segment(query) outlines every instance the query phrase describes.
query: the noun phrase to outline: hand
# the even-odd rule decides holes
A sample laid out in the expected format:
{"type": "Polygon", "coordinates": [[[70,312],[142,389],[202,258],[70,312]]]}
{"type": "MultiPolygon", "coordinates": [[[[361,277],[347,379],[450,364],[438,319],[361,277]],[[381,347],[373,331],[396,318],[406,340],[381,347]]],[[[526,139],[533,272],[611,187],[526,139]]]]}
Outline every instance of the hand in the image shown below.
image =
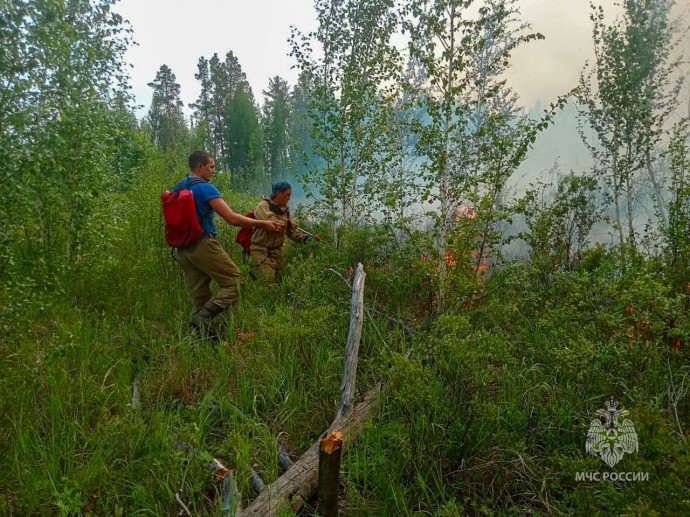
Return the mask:
{"type": "Polygon", "coordinates": [[[275,232],[279,232],[283,231],[284,227],[275,222],[267,220],[262,220],[264,221],[260,221],[261,225],[262,228],[268,231],[275,232]]]}

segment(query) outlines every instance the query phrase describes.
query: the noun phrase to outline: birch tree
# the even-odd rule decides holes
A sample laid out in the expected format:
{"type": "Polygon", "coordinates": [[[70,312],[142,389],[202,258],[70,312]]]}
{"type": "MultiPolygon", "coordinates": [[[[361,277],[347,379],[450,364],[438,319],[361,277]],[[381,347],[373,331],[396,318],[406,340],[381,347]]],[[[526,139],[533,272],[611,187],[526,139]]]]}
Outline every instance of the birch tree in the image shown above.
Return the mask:
{"type": "Polygon", "coordinates": [[[493,0],[481,3],[470,0],[411,0],[406,4],[404,28],[410,34],[409,49],[410,57],[418,60],[427,77],[419,99],[428,116],[413,126],[419,137],[417,148],[420,155],[425,158],[420,171],[425,186],[423,198],[436,202],[437,209],[431,213],[435,222],[439,255],[440,282],[439,301],[443,307],[447,252],[453,237],[466,241],[455,251],[464,253],[463,262],[470,256],[478,235],[479,250],[475,266],[476,271],[490,243],[490,230],[502,216],[497,210],[505,183],[524,158],[538,131],[545,128],[557,107],[564,103],[562,98],[539,120],[532,121],[519,116],[515,97],[503,79],[512,51],[520,45],[542,37],[527,31],[529,27],[518,22],[518,11],[513,1],[493,0]],[[466,222],[464,231],[453,234],[453,227],[464,218],[466,222]]]}
{"type": "Polygon", "coordinates": [[[13,265],[27,261],[32,264],[33,281],[43,281],[48,276],[55,278],[68,262],[73,266],[80,261],[80,251],[89,218],[100,192],[108,188],[115,175],[110,175],[109,159],[119,122],[112,112],[117,98],[128,97],[123,54],[129,42],[129,30],[122,18],[111,10],[114,0],[99,0],[90,2],[45,0],[41,1],[4,0],[0,12],[0,158],[3,164],[0,185],[3,201],[0,205],[0,216],[4,222],[0,234],[3,244],[0,248],[0,278],[13,265]]]}
{"type": "Polygon", "coordinates": [[[592,127],[596,135],[596,141],[589,141],[582,130],[582,138],[592,154],[612,194],[615,214],[615,226],[621,249],[628,243],[634,250],[636,245],[636,232],[634,226],[636,185],[642,170],[647,170],[658,198],[661,190],[650,161],[654,148],[663,138],[665,121],[676,106],[676,101],[681,82],[671,80],[679,62],[670,59],[670,53],[675,44],[672,40],[672,28],[669,22],[669,12],[674,0],[627,0],[623,4],[623,14],[608,24],[603,7],[591,5],[595,59],[586,65],[581,75],[578,96],[581,106],[580,116],[583,123],[592,127]]]}
{"type": "Polygon", "coordinates": [[[323,170],[310,170],[305,179],[313,188],[310,195],[314,198],[316,210],[333,215],[335,224],[358,224],[369,214],[374,187],[372,180],[384,170],[386,162],[386,150],[381,144],[381,135],[389,130],[393,92],[388,86],[398,84],[400,69],[399,55],[389,40],[399,24],[393,0],[315,0],[318,25],[317,31],[304,35],[295,28],[291,37],[292,55],[297,59],[298,67],[313,80],[310,109],[314,139],[314,152],[323,162],[323,170]],[[312,45],[320,45],[321,55],[316,58],[312,45]]]}

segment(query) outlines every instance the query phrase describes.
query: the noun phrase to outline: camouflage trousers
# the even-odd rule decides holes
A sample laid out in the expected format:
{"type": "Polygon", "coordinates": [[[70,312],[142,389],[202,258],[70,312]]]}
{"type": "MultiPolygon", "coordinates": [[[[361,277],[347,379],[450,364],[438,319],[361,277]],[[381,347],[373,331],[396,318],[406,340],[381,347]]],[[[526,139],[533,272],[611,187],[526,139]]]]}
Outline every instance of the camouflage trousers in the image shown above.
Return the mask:
{"type": "Polygon", "coordinates": [[[206,306],[212,313],[218,313],[236,304],[239,298],[239,287],[242,282],[241,272],[216,239],[201,239],[196,244],[178,249],[178,260],[183,272],[186,287],[194,302],[195,312],[206,306]],[[211,279],[218,284],[218,290],[214,298],[210,287],[211,279]]]}
{"type": "Polygon", "coordinates": [[[250,264],[253,272],[258,271],[259,276],[267,283],[275,283],[280,282],[282,275],[283,268],[282,251],[282,247],[272,249],[261,246],[252,245],[250,249],[250,264]]]}

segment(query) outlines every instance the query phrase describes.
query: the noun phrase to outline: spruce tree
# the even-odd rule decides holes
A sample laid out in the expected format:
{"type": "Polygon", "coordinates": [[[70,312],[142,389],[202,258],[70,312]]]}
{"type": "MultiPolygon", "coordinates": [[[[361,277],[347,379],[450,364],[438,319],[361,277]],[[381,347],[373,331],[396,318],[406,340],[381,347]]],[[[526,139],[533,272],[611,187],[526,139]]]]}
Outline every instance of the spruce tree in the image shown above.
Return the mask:
{"type": "Polygon", "coordinates": [[[183,104],[180,98],[180,86],[176,81],[175,75],[169,67],[164,64],[159,69],[154,80],[147,85],[153,89],[152,103],[148,115],[148,120],[152,133],[153,142],[162,150],[175,149],[179,142],[186,137],[188,132],[182,111],[183,104]]]}
{"type": "Polygon", "coordinates": [[[290,98],[290,90],[286,81],[279,76],[275,76],[269,80],[268,90],[264,91],[265,101],[263,108],[262,124],[266,149],[266,158],[269,177],[276,178],[284,174],[291,166],[290,146],[291,141],[290,130],[290,121],[292,117],[290,98]]]}
{"type": "Polygon", "coordinates": [[[245,92],[243,88],[238,88],[228,108],[227,115],[228,123],[225,136],[228,146],[228,154],[225,162],[226,168],[232,173],[232,182],[236,187],[246,191],[257,190],[264,187],[265,175],[263,148],[263,140],[256,107],[251,101],[249,94],[245,92]]]}

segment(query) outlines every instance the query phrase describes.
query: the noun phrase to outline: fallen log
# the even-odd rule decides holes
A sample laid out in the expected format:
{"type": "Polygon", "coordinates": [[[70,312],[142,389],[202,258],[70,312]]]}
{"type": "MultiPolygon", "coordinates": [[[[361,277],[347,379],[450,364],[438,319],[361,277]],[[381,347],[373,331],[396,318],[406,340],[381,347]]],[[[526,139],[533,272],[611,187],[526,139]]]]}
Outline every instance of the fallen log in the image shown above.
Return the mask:
{"type": "Polygon", "coordinates": [[[337,431],[343,434],[342,449],[344,453],[363,430],[368,419],[377,412],[379,403],[380,385],[367,392],[363,401],[334,421],[326,431],[287,472],[269,486],[244,510],[238,514],[239,517],[262,516],[273,516],[288,508],[296,512],[304,505],[305,501],[311,500],[317,490],[320,439],[337,431]]]}

